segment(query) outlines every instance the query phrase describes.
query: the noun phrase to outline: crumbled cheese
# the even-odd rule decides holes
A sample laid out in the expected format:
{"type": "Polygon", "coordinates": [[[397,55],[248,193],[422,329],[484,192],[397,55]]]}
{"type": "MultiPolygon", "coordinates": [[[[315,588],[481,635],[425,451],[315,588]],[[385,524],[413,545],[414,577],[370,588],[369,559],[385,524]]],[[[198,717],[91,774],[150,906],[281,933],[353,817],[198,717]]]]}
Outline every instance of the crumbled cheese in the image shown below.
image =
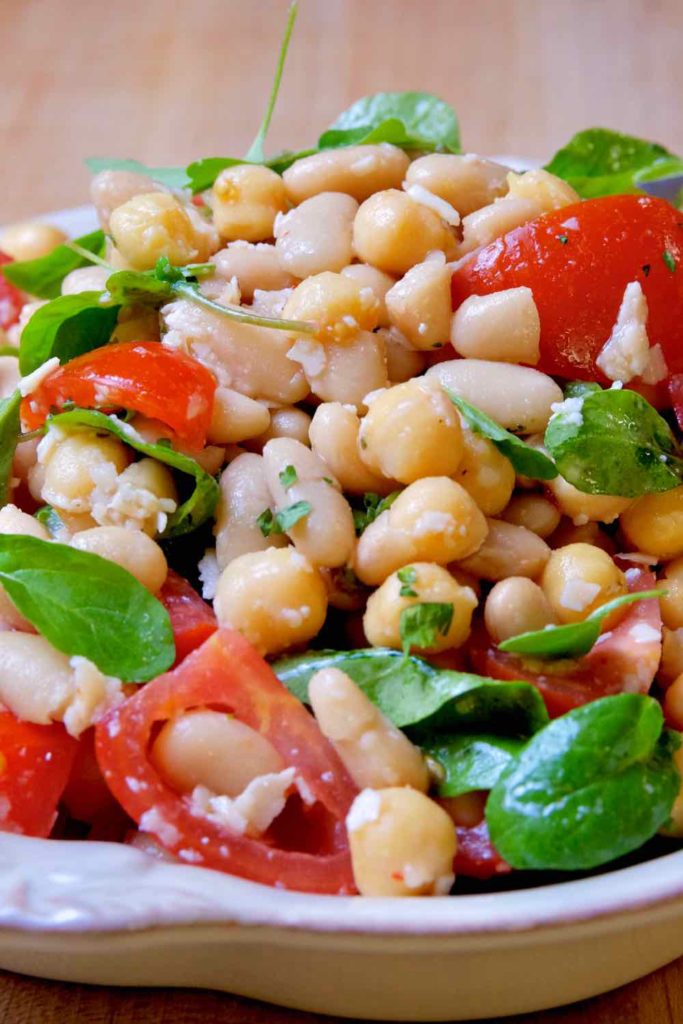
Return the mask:
{"type": "Polygon", "coordinates": [[[280,608],[279,617],[286,623],[294,628],[298,628],[310,617],[311,611],[310,606],[302,605],[298,609],[290,608],[280,608]]]}
{"type": "Polygon", "coordinates": [[[630,628],[629,633],[634,642],[640,644],[644,643],[657,642],[661,640],[661,631],[646,622],[638,622],[630,628]]]}
{"type": "Polygon", "coordinates": [[[609,338],[596,359],[596,364],[610,380],[626,383],[637,377],[642,377],[647,370],[650,359],[650,348],[646,325],[648,316],[648,307],[646,298],[639,282],[633,281],[626,286],[616,321],[609,338]]]}
{"type": "Polygon", "coordinates": [[[26,397],[36,391],[45,379],[55,370],[60,366],[59,357],[52,357],[27,376],[21,378],[18,385],[19,392],[22,397],[26,397]]]}
{"type": "Polygon", "coordinates": [[[615,559],[641,564],[648,566],[655,565],[659,562],[659,557],[645,553],[639,552],[620,552],[614,555],[615,559]]]}
{"type": "Polygon", "coordinates": [[[181,835],[175,826],[166,820],[158,808],[152,807],[142,815],[139,821],[139,827],[141,831],[151,833],[158,838],[161,843],[168,846],[172,846],[178,843],[181,839],[181,835]]]}
{"type": "Polygon", "coordinates": [[[125,781],[128,788],[134,793],[138,793],[148,788],[148,783],[131,776],[126,776],[125,781]]]}
{"type": "Polygon", "coordinates": [[[582,409],[584,400],[581,396],[567,398],[562,401],[551,404],[552,419],[559,415],[563,416],[567,425],[580,427],[583,423],[582,409]]]}
{"type": "Polygon", "coordinates": [[[359,157],[350,164],[349,169],[353,174],[360,174],[374,170],[378,162],[378,155],[374,152],[370,152],[359,157]]]}
{"type": "Polygon", "coordinates": [[[253,779],[241,794],[234,798],[223,795],[212,794],[206,787],[196,786],[191,796],[191,808],[193,813],[225,827],[239,834],[261,835],[282,811],[285,805],[287,797],[296,783],[296,769],[291,767],[276,773],[269,773],[253,779]]]}
{"type": "Polygon", "coordinates": [[[323,345],[315,341],[301,338],[292,345],[287,354],[289,360],[299,363],[302,367],[307,379],[311,380],[324,372],[327,364],[327,359],[325,349],[323,345]]]}
{"type": "Polygon", "coordinates": [[[251,309],[254,314],[260,315],[277,317],[281,316],[288,300],[293,291],[293,288],[286,288],[278,290],[274,290],[254,289],[252,304],[251,309]]]}
{"type": "Polygon", "coordinates": [[[596,583],[591,583],[577,579],[570,579],[564,586],[559,601],[560,606],[566,609],[574,611],[581,612],[590,605],[600,592],[600,586],[596,583]]]}
{"type": "MultiPolygon", "coordinates": [[[[368,407],[382,394],[388,389],[383,387],[374,390],[365,395],[361,403],[367,407],[368,407]]],[[[356,412],[355,406],[352,406],[353,411],[356,412]]]]}
{"type": "Polygon", "coordinates": [[[460,215],[456,209],[443,198],[433,193],[420,184],[412,184],[407,187],[404,182],[404,188],[407,195],[416,202],[430,209],[449,225],[457,227],[460,223],[460,215]]]}
{"type": "Polygon", "coordinates": [[[202,584],[202,596],[207,600],[213,600],[216,594],[218,580],[220,576],[220,569],[217,560],[215,549],[207,549],[203,557],[198,564],[198,571],[200,580],[202,584]]]}
{"type": "MultiPolygon", "coordinates": [[[[163,532],[168,516],[176,510],[177,504],[173,499],[160,497],[148,489],[136,486],[125,477],[125,472],[119,475],[113,463],[105,462],[90,467],[90,475],[95,485],[85,504],[82,499],[74,499],[83,506],[82,510],[90,510],[93,517],[98,524],[120,526],[142,529],[150,522],[154,523],[158,532],[163,532]]],[[[57,500],[54,504],[61,508],[67,507],[57,500]]]]}
{"type": "Polygon", "coordinates": [[[448,533],[452,533],[455,527],[455,520],[451,514],[435,510],[429,510],[421,514],[416,521],[414,531],[414,536],[422,536],[431,534],[448,533]]]}
{"type": "Polygon", "coordinates": [[[378,820],[381,812],[381,795],[379,791],[367,788],[363,790],[355,799],[346,817],[346,828],[349,833],[359,830],[364,826],[378,820]]]}
{"type": "Polygon", "coordinates": [[[123,702],[122,684],[119,678],[104,675],[97,666],[84,657],[75,656],[70,659],[70,665],[74,672],[73,682],[74,692],[67,706],[63,712],[62,719],[66,729],[70,735],[77,737],[86,729],[98,722],[109,710],[123,702]]]}
{"type": "Polygon", "coordinates": [[[658,384],[669,376],[669,371],[665,360],[661,344],[657,344],[650,349],[646,366],[642,374],[642,378],[645,383],[652,385],[658,384]]]}

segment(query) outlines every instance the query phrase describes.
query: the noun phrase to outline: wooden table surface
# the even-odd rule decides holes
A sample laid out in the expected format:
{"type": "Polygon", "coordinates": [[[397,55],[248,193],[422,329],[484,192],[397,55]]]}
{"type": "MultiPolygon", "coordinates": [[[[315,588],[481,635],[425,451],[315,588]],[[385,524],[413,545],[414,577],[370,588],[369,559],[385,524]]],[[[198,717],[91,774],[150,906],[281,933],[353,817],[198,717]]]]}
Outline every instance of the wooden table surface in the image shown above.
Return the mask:
{"type": "MultiPolygon", "coordinates": [[[[683,59],[683,3],[678,0],[303,0],[269,144],[272,150],[309,143],[349,102],[366,93],[383,89],[423,89],[439,93],[458,109],[466,150],[545,158],[577,130],[595,124],[632,131],[683,152],[683,59]]],[[[116,4],[77,0],[0,0],[0,153],[2,157],[1,224],[87,201],[86,156],[132,156],[151,164],[181,164],[202,155],[239,155],[245,151],[261,119],[288,0],[117,0],[116,4]]],[[[0,975],[0,1019],[6,1024],[150,1024],[240,1022],[247,1024],[313,1024],[321,1019],[207,993],[100,990],[0,975]]],[[[521,1024],[677,1024],[683,1020],[683,965],[679,962],[636,984],[587,1004],[517,1020],[521,1024]]]]}

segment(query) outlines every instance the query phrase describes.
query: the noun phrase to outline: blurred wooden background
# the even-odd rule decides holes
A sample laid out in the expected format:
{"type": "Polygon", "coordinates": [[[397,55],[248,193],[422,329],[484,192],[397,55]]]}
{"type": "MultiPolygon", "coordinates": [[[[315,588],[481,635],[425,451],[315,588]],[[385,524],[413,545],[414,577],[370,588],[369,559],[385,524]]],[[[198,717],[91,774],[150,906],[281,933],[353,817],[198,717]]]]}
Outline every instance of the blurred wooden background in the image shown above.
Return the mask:
{"type": "MultiPolygon", "coordinates": [[[[309,143],[348,103],[369,92],[385,89],[430,89],[451,102],[459,112],[464,147],[487,154],[517,154],[544,159],[581,127],[602,125],[644,135],[683,153],[683,0],[303,0],[269,144],[270,151],[309,143]]],[[[108,3],[85,0],[0,0],[0,224],[87,201],[86,156],[133,156],[147,163],[180,164],[203,155],[241,155],[261,122],[289,0],[118,0],[108,3]]],[[[5,1024],[127,1024],[205,1021],[277,1024],[324,1020],[208,994],[90,989],[0,975],[0,1019],[5,1024]]],[[[572,1008],[524,1019],[523,1024],[677,1024],[683,1021],[683,969],[679,963],[615,994],[572,1008]]]]}

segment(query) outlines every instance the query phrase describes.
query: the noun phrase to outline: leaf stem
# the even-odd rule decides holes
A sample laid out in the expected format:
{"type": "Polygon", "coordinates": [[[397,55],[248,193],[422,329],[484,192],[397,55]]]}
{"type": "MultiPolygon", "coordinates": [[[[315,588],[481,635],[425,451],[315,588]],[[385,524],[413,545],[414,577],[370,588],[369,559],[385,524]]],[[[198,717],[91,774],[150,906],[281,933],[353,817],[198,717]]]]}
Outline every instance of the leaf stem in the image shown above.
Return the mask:
{"type": "Polygon", "coordinates": [[[290,6],[284,35],[279,54],[275,76],[264,118],[258,132],[245,157],[245,161],[260,163],[264,161],[264,150],[263,146],[271,121],[279,91],[290,40],[296,19],[298,4],[295,0],[290,6]]]}
{"type": "Polygon", "coordinates": [[[224,306],[208,298],[188,283],[183,284],[179,282],[172,287],[175,292],[200,305],[212,311],[239,322],[251,325],[290,331],[294,333],[313,334],[318,330],[317,324],[307,321],[297,321],[258,315],[241,308],[224,306]]]}
{"type": "Polygon", "coordinates": [[[102,267],[111,273],[115,273],[115,269],[101,257],[79,245],[78,243],[72,240],[67,240],[64,245],[89,262],[98,265],[102,267]]]}

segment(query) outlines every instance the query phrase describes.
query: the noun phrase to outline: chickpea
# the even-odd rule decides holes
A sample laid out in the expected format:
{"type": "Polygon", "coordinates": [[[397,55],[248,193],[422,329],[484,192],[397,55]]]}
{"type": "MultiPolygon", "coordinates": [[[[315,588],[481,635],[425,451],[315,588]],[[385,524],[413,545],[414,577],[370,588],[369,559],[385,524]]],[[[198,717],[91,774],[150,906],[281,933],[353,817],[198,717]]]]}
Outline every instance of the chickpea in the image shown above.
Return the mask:
{"type": "Polygon", "coordinates": [[[475,155],[429,154],[413,161],[408,168],[405,178],[407,185],[418,184],[448,202],[464,217],[506,193],[508,189],[507,176],[508,168],[475,155]]]}
{"type": "Polygon", "coordinates": [[[243,301],[252,301],[256,290],[276,291],[289,288],[296,284],[296,279],[281,265],[274,245],[263,243],[252,244],[243,240],[238,240],[230,243],[211,258],[216,267],[216,276],[225,281],[231,281],[234,276],[237,280],[243,301]]]}
{"type": "MultiPolygon", "coordinates": [[[[670,822],[660,830],[663,834],[677,838],[683,837],[683,783],[672,808],[670,822]]],[[[683,777],[683,749],[678,749],[673,755],[674,763],[679,774],[683,777]]]]}
{"type": "Polygon", "coordinates": [[[0,249],[15,260],[19,261],[32,260],[46,255],[67,239],[67,235],[60,229],[49,224],[34,222],[25,222],[6,227],[0,234],[0,249]]]}
{"type": "Polygon", "coordinates": [[[308,502],[311,511],[286,531],[299,551],[313,564],[330,568],[345,565],[351,558],[355,545],[355,533],[351,508],[339,489],[339,483],[330,475],[332,470],[313,452],[299,442],[288,438],[270,440],[263,448],[265,477],[276,508],[279,512],[298,502],[308,502]],[[283,484],[281,476],[293,470],[295,477],[294,482],[283,484]]]}
{"type": "Polygon", "coordinates": [[[529,367],[504,364],[487,360],[473,359],[460,359],[436,364],[427,371],[427,378],[434,378],[457,395],[476,406],[505,428],[516,433],[531,434],[544,431],[550,418],[552,404],[562,401],[562,392],[552,378],[529,367]]]}
{"type": "Polygon", "coordinates": [[[61,295],[70,295],[90,291],[103,291],[106,286],[106,282],[110,272],[103,267],[93,265],[76,269],[67,274],[61,283],[61,295]]]}
{"type": "Polygon", "coordinates": [[[474,250],[487,245],[516,228],[538,217],[541,212],[539,204],[532,199],[508,196],[506,195],[464,217],[462,221],[463,240],[458,250],[458,256],[461,258],[474,250]]]}
{"type": "Polygon", "coordinates": [[[668,491],[646,495],[638,499],[622,513],[620,522],[623,533],[633,548],[652,555],[663,560],[675,559],[683,555],[683,485],[668,491]]]}
{"type": "Polygon", "coordinates": [[[161,588],[167,576],[168,567],[164,553],[157,543],[141,531],[114,526],[88,529],[76,534],[71,541],[71,546],[79,550],[94,554],[114,562],[129,572],[152,593],[156,594],[161,588]]]}
{"type": "Polygon", "coordinates": [[[220,626],[236,629],[262,654],[275,654],[312,639],[320,630],[326,617],[327,599],[324,583],[312,565],[302,554],[290,547],[245,554],[233,559],[220,575],[214,606],[220,626]]]}
{"type": "Polygon", "coordinates": [[[46,725],[60,718],[67,705],[72,694],[72,672],[68,656],[58,651],[44,638],[36,634],[8,631],[0,633],[0,701],[20,719],[38,724],[46,725]]]}
{"type": "Polygon", "coordinates": [[[679,558],[665,565],[664,571],[663,584],[666,590],[666,596],[660,598],[660,607],[664,624],[668,628],[674,630],[683,627],[683,558],[679,558]]]}
{"type": "Polygon", "coordinates": [[[203,228],[176,197],[166,193],[153,192],[133,197],[113,211],[110,218],[111,234],[119,251],[132,268],[139,270],[152,269],[160,257],[167,257],[172,264],[179,265],[195,262],[204,262],[217,246],[217,241],[209,227],[203,228]]]}
{"type": "Polygon", "coordinates": [[[556,619],[544,592],[539,585],[527,577],[513,576],[497,582],[491,590],[486,600],[484,615],[486,627],[491,637],[496,643],[525,632],[539,630],[555,623],[556,619]]]}
{"type": "Polygon", "coordinates": [[[229,241],[240,239],[250,242],[259,242],[272,237],[275,217],[287,209],[287,198],[284,183],[280,176],[265,166],[243,164],[226,168],[220,172],[212,188],[214,222],[221,237],[229,241]]]}
{"type": "Polygon", "coordinates": [[[376,474],[408,484],[426,476],[451,475],[458,468],[463,452],[463,434],[456,409],[438,385],[423,378],[418,378],[387,389],[374,398],[361,424],[358,441],[360,458],[376,474]]]}
{"type": "MultiPolygon", "coordinates": [[[[51,538],[46,528],[34,517],[22,511],[16,505],[8,504],[0,509],[0,535],[5,534],[28,536],[47,541],[51,538]]],[[[20,630],[26,630],[32,628],[28,622],[18,611],[4,589],[0,585],[0,621],[13,629],[20,630]]]]}
{"type": "Polygon", "coordinates": [[[403,383],[419,375],[424,371],[426,364],[426,358],[424,354],[411,347],[403,337],[399,331],[394,328],[386,329],[380,328],[376,333],[385,342],[387,373],[390,384],[403,383]]]}
{"type": "Polygon", "coordinates": [[[166,188],[145,175],[134,172],[117,170],[105,170],[97,174],[92,178],[90,186],[90,195],[92,202],[96,209],[100,224],[104,231],[109,233],[110,227],[110,218],[113,211],[134,197],[155,192],[167,193],[166,188]]]}
{"type": "Polygon", "coordinates": [[[328,150],[297,160],[284,172],[283,178],[288,195],[293,203],[299,203],[322,192],[343,192],[360,202],[382,189],[399,188],[409,165],[409,158],[402,150],[388,143],[376,145],[361,145],[328,150]]]}
{"type": "Polygon", "coordinates": [[[96,485],[95,480],[99,470],[109,466],[114,474],[121,473],[128,465],[132,457],[129,449],[119,440],[111,436],[99,436],[92,431],[83,430],[65,435],[60,432],[47,434],[39,448],[39,462],[45,470],[41,498],[59,510],[75,512],[89,512],[91,508],[90,500],[96,485]]]}
{"type": "Polygon", "coordinates": [[[397,787],[380,790],[365,789],[356,797],[346,820],[355,883],[361,895],[372,897],[434,895],[447,895],[454,881],[453,865],[457,847],[456,830],[448,814],[432,799],[409,787],[397,787]]]}
{"type": "Polygon", "coordinates": [[[264,775],[281,771],[285,766],[283,759],[270,742],[258,732],[227,713],[202,708],[184,712],[164,724],[151,749],[151,761],[165,780],[179,793],[190,793],[200,784],[216,794],[237,797],[254,779],[264,775]]]}
{"type": "Polygon", "coordinates": [[[270,425],[270,414],[266,406],[245,395],[226,387],[219,386],[215,392],[211,423],[208,433],[208,440],[222,444],[237,443],[264,433],[270,425]]]}
{"type": "Polygon", "coordinates": [[[667,724],[671,727],[680,731],[683,729],[683,675],[679,675],[666,690],[664,700],[663,707],[667,724]]]}
{"type": "Polygon", "coordinates": [[[532,494],[515,495],[509,502],[502,513],[502,518],[515,525],[522,526],[530,530],[545,540],[556,530],[560,523],[561,517],[559,510],[551,501],[539,494],[532,494]]]}
{"type": "Polygon", "coordinates": [[[492,442],[468,428],[462,428],[463,448],[462,455],[454,479],[465,488],[485,515],[496,516],[507,506],[515,486],[515,472],[509,460],[501,454],[492,442]]]}
{"type": "Polygon", "coordinates": [[[665,688],[671,685],[678,676],[683,674],[683,628],[671,629],[664,626],[662,630],[662,649],[661,660],[657,676],[657,681],[659,685],[665,688]]]}
{"type": "Polygon", "coordinates": [[[453,614],[451,622],[446,633],[437,635],[426,651],[433,653],[462,646],[469,636],[473,611],[477,605],[476,595],[469,587],[460,585],[446,569],[432,563],[414,563],[390,575],[369,598],[363,622],[365,634],[370,645],[376,647],[389,647],[400,650],[403,646],[400,631],[401,614],[406,608],[424,603],[452,604],[453,614]],[[406,585],[405,578],[413,581],[406,585]]]}
{"type": "Polygon", "coordinates": [[[284,406],[280,408],[271,410],[270,424],[267,430],[254,439],[254,444],[262,447],[270,440],[277,437],[289,437],[299,441],[303,444],[309,444],[309,431],[312,421],[310,415],[303,410],[295,406],[284,406]]]}
{"type": "Polygon", "coordinates": [[[593,611],[609,601],[626,593],[628,588],[624,575],[605,551],[590,545],[578,543],[557,549],[551,553],[544,570],[541,584],[551,607],[558,621],[562,624],[583,621],[593,611]]]}
{"type": "Polygon", "coordinates": [[[576,526],[582,526],[592,522],[611,523],[633,504],[632,499],[603,495],[590,494],[580,491],[559,475],[552,480],[546,482],[546,487],[556,503],[561,513],[571,518],[576,526]]]}
{"type": "Polygon", "coordinates": [[[538,204],[540,213],[548,213],[580,201],[580,196],[567,182],[543,169],[535,169],[518,174],[511,171],[507,177],[509,188],[508,195],[512,198],[526,199],[538,204]]]}
{"type": "Polygon", "coordinates": [[[616,549],[611,537],[602,530],[596,522],[589,522],[576,526],[571,520],[562,519],[559,526],[547,540],[552,548],[557,548],[576,543],[587,543],[605,550],[608,554],[613,555],[616,549]]]}
{"type": "Polygon", "coordinates": [[[335,668],[319,670],[309,682],[309,697],[312,709],[322,733],[331,741],[357,787],[379,789],[395,786],[410,786],[425,793],[429,786],[429,776],[421,751],[396,727],[379,710],[348,675],[335,668]]]}
{"type": "Polygon", "coordinates": [[[283,315],[288,319],[311,321],[318,325],[317,340],[322,342],[339,343],[355,339],[360,330],[372,331],[377,325],[379,305],[373,292],[347,276],[327,271],[309,277],[297,286],[285,304],[283,315]]]}
{"type": "Polygon", "coordinates": [[[476,552],[458,563],[462,569],[480,578],[494,582],[505,579],[510,576],[522,576],[534,579],[540,575],[550,555],[550,548],[540,537],[523,527],[517,526],[498,519],[489,519],[486,539],[476,552]]]}
{"type": "Polygon", "coordinates": [[[351,260],[353,255],[352,244],[353,223],[359,204],[350,196],[336,192],[324,192],[305,200],[286,215],[279,218],[275,224],[276,252],[280,265],[293,276],[303,278],[326,271],[340,272],[351,260]]]}
{"type": "Polygon", "coordinates": [[[392,189],[376,193],[363,202],[355,218],[353,237],[355,251],[358,258],[390,274],[403,275],[414,265],[424,260],[428,253],[434,250],[444,251],[447,259],[454,257],[456,246],[455,235],[449,226],[431,209],[398,190],[392,189]]]}
{"type": "Polygon", "coordinates": [[[369,585],[379,585],[394,571],[412,562],[432,562],[443,565],[456,560],[466,558],[482,546],[488,530],[486,519],[466,491],[458,484],[446,477],[432,477],[418,480],[403,491],[389,509],[383,512],[363,533],[358,541],[354,569],[360,580],[369,585]]]}
{"type": "Polygon", "coordinates": [[[345,267],[341,271],[342,275],[355,281],[362,289],[369,288],[373,293],[378,305],[378,326],[383,327],[389,327],[390,323],[386,306],[386,295],[395,283],[395,278],[367,264],[361,263],[355,263],[345,267]]]}
{"type": "Polygon", "coordinates": [[[105,495],[102,501],[92,500],[92,515],[100,525],[133,526],[152,536],[165,530],[167,515],[176,509],[178,502],[178,494],[173,476],[168,467],[151,458],[144,458],[128,466],[121,472],[116,483],[116,501],[111,501],[111,495],[105,495]]]}
{"type": "Polygon", "coordinates": [[[123,342],[145,340],[160,341],[160,325],[158,311],[147,308],[141,305],[132,305],[121,309],[118,315],[118,321],[111,338],[111,342],[123,342]]]}
{"type": "Polygon", "coordinates": [[[463,357],[486,359],[500,362],[537,364],[540,357],[540,320],[531,289],[524,287],[518,287],[482,296],[472,295],[463,302],[452,317],[450,339],[455,351],[463,357]]]}
{"type": "Polygon", "coordinates": [[[363,408],[365,396],[388,385],[384,340],[379,334],[367,331],[360,331],[351,343],[330,344],[323,346],[316,342],[298,341],[290,351],[289,358],[302,364],[312,393],[325,402],[341,402],[354,406],[358,409],[363,408]]]}
{"type": "Polygon", "coordinates": [[[249,452],[237,456],[223,472],[220,479],[221,496],[217,508],[214,532],[216,539],[216,557],[221,571],[234,559],[245,554],[265,550],[270,547],[287,545],[287,538],[281,534],[275,534],[265,538],[256,521],[263,511],[269,508],[272,500],[266,479],[264,463],[261,456],[249,452]]]}
{"type": "Polygon", "coordinates": [[[386,294],[386,307],[391,324],[396,327],[414,348],[426,351],[444,345],[449,339],[451,316],[451,270],[439,259],[427,258],[424,262],[414,265],[386,294]]]}
{"type": "Polygon", "coordinates": [[[329,466],[344,492],[361,495],[367,491],[386,495],[396,488],[396,482],[372,472],[361,460],[358,449],[358,437],[360,422],[355,410],[337,402],[322,403],[316,411],[310,426],[310,439],[313,451],[329,466]]]}

